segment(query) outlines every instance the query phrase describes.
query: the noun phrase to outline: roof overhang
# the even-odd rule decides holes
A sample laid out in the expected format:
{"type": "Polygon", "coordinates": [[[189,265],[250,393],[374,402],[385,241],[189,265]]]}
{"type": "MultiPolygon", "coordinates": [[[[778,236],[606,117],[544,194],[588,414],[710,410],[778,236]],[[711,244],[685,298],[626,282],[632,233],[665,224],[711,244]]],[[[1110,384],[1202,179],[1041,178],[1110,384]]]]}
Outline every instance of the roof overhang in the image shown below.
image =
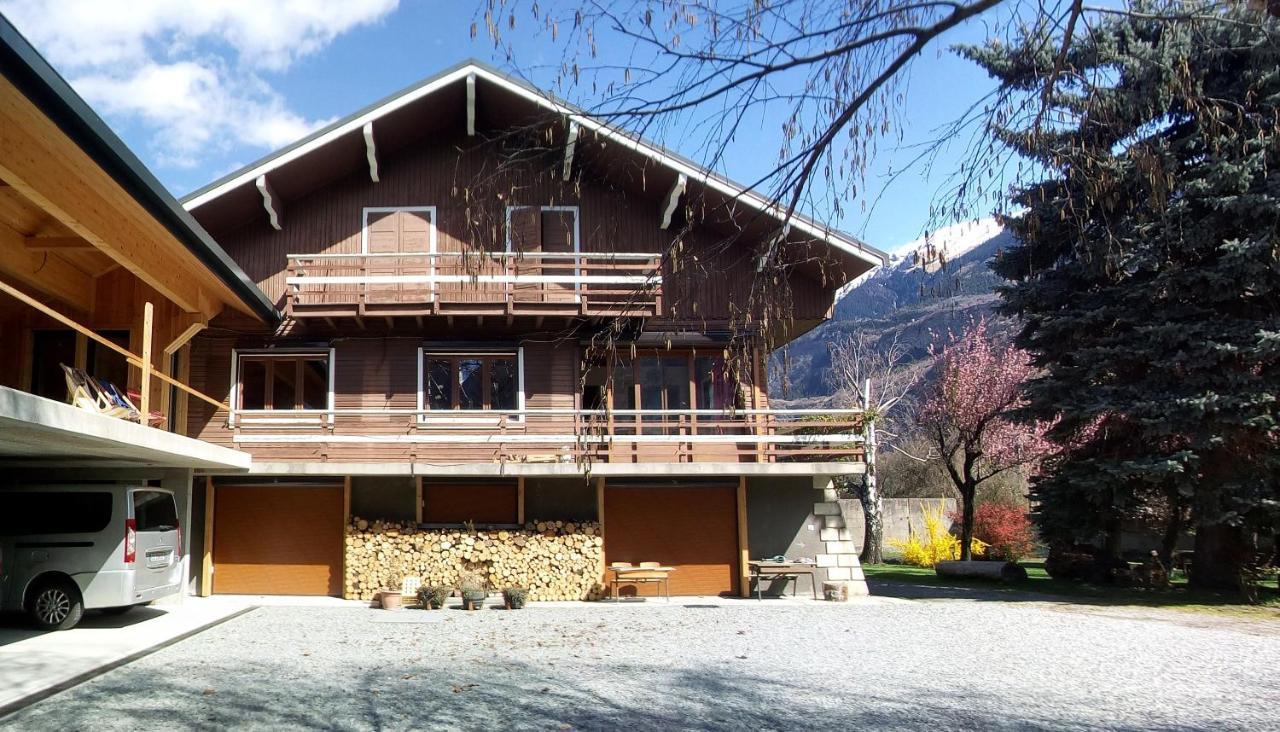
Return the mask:
{"type": "Polygon", "coordinates": [[[275,325],[281,316],[267,297],[83,100],[7,20],[0,16],[0,91],[5,132],[0,138],[0,171],[9,183],[84,240],[101,250],[189,312],[199,309],[199,295],[206,295],[275,325]],[[193,281],[202,285],[198,293],[190,291],[193,281]]]}
{"type": "Polygon", "coordinates": [[[366,126],[408,105],[472,78],[497,87],[563,118],[567,121],[668,168],[673,175],[685,177],[689,183],[699,185],[788,225],[791,229],[826,244],[839,253],[857,260],[864,266],[875,267],[887,262],[887,255],[849,235],[796,212],[787,218],[786,207],[639,136],[597,119],[583,110],[477,61],[471,60],[390,96],[248,166],[189,194],[181,200],[188,211],[197,209],[231,192],[254,184],[259,178],[340,140],[364,135],[366,126]]]}
{"type": "Polygon", "coordinates": [[[251,468],[251,456],[247,453],[103,415],[5,387],[0,387],[0,464],[9,468],[46,466],[131,468],[144,467],[189,468],[235,472],[245,472],[251,468]]]}

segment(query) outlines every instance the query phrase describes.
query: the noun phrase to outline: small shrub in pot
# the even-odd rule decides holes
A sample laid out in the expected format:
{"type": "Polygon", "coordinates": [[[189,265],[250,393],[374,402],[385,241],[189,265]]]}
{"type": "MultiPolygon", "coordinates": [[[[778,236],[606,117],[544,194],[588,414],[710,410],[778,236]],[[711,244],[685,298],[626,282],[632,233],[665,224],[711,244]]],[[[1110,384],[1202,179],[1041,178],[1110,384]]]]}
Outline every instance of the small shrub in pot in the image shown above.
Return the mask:
{"type": "Polygon", "coordinates": [[[418,600],[423,609],[438,609],[442,608],[452,594],[453,588],[448,586],[434,585],[421,587],[418,591],[418,600]]]}
{"type": "Polygon", "coordinates": [[[480,609],[487,595],[487,585],[483,576],[473,572],[468,572],[461,575],[459,579],[458,589],[462,599],[464,609],[469,610],[480,609]]]}
{"type": "Polygon", "coordinates": [[[527,588],[508,588],[503,590],[504,605],[508,610],[521,609],[525,606],[529,592],[527,588]]]}

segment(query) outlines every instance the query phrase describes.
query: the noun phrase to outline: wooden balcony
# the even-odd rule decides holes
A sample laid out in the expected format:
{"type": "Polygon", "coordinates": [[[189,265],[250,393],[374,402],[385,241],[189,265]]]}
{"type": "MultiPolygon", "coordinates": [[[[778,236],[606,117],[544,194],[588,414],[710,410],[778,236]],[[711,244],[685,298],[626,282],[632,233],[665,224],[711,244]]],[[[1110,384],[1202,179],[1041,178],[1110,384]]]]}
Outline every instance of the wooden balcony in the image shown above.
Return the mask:
{"type": "Polygon", "coordinates": [[[627,317],[656,316],[661,306],[660,254],[641,253],[530,253],[474,252],[462,253],[289,255],[287,278],[287,312],[294,317],[378,317],[452,315],[627,317]]]}
{"type": "Polygon", "coordinates": [[[236,447],[287,461],[305,453],[335,460],[403,460],[450,463],[570,463],[807,462],[862,461],[863,455],[862,414],[860,410],[774,409],[722,410],[617,410],[531,409],[508,411],[432,411],[407,408],[366,408],[325,410],[243,410],[230,417],[236,447]]]}

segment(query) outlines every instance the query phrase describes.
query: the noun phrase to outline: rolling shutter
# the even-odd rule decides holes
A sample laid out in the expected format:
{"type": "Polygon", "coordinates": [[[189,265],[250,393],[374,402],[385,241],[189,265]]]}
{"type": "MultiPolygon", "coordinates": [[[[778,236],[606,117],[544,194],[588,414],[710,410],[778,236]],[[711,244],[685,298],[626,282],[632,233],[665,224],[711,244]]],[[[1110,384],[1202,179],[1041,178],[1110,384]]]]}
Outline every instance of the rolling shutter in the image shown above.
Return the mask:
{"type": "Polygon", "coordinates": [[[341,487],[251,486],[217,486],[215,494],[213,557],[213,592],[224,594],[340,595],[343,545],[343,503],[341,487]]]}

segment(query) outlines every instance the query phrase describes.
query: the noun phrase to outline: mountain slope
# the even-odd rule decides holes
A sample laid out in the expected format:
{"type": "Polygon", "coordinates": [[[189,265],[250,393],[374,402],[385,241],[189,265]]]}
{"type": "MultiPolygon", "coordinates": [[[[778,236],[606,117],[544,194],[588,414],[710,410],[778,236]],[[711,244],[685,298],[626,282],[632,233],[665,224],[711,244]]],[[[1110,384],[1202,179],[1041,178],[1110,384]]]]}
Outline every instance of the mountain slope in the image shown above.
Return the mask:
{"type": "Polygon", "coordinates": [[[771,392],[788,401],[819,403],[832,392],[826,378],[830,363],[826,344],[851,335],[871,333],[881,348],[887,348],[895,340],[906,348],[908,362],[923,365],[935,334],[961,329],[972,319],[990,313],[998,298],[993,289],[1001,281],[986,265],[997,252],[1011,244],[1011,236],[990,219],[945,228],[932,235],[899,247],[890,263],[854,285],[836,304],[833,319],[794,341],[787,348],[775,353],[770,363],[771,392]]]}

